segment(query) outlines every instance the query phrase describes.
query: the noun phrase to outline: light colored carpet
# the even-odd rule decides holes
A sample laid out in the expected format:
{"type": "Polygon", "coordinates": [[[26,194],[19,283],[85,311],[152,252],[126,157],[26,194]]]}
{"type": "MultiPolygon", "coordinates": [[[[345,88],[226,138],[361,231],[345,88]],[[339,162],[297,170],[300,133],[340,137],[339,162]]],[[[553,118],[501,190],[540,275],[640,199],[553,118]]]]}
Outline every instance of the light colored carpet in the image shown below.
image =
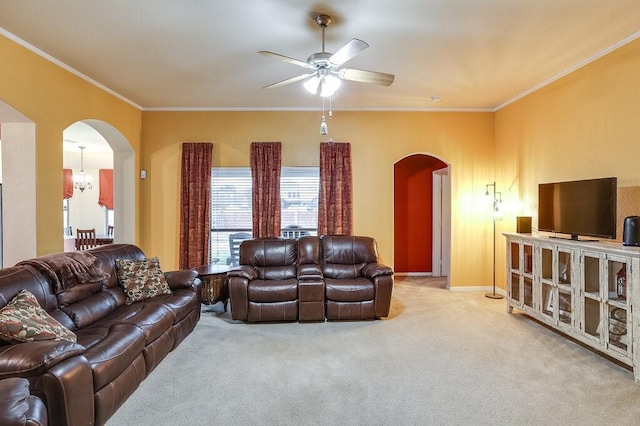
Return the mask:
{"type": "Polygon", "coordinates": [[[390,319],[365,322],[334,322],[303,324],[246,324],[232,321],[221,305],[203,308],[202,319],[192,334],[160,364],[110,420],[109,426],[160,425],[477,425],[636,425],[640,423],[640,385],[634,382],[632,372],[569,340],[520,314],[507,314],[504,300],[486,299],[483,292],[456,292],[425,284],[430,280],[396,277],[390,319]]]}

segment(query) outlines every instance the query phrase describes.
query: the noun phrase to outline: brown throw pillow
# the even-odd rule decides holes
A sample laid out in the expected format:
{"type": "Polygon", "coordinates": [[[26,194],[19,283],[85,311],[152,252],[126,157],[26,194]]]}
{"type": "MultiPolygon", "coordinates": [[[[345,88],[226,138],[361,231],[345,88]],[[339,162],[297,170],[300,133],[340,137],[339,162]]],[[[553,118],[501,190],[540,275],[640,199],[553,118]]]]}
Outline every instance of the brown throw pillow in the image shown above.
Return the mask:
{"type": "Polygon", "coordinates": [[[132,260],[128,259],[116,259],[118,280],[125,292],[127,305],[132,303],[159,295],[166,294],[172,294],[160,266],[158,257],[132,260]]]}
{"type": "Polygon", "coordinates": [[[63,326],[46,312],[39,304],[35,296],[27,290],[21,290],[7,305],[0,310],[0,338],[11,343],[16,343],[43,340],[65,340],[71,342],[77,342],[77,337],[73,332],[63,326]]]}

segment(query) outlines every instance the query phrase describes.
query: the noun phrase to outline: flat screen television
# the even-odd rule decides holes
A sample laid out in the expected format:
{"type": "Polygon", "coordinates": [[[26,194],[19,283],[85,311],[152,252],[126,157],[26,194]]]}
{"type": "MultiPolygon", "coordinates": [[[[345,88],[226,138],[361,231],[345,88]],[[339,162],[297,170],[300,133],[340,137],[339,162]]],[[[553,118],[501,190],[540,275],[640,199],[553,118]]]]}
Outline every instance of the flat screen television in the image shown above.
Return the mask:
{"type": "Polygon", "coordinates": [[[617,199],[617,178],[613,177],[539,184],[538,199],[538,231],[543,231],[570,235],[570,239],[577,240],[579,236],[616,239],[617,199]]]}

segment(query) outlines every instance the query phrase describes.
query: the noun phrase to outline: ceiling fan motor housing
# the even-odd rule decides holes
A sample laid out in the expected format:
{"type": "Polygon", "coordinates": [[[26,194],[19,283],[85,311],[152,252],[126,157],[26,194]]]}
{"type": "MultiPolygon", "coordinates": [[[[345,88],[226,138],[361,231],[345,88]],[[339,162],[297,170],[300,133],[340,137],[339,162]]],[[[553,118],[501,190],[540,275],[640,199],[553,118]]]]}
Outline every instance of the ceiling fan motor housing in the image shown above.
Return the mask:
{"type": "Polygon", "coordinates": [[[313,54],[308,57],[307,62],[311,65],[317,66],[319,68],[330,68],[333,64],[328,60],[333,54],[326,52],[319,52],[313,54]]]}

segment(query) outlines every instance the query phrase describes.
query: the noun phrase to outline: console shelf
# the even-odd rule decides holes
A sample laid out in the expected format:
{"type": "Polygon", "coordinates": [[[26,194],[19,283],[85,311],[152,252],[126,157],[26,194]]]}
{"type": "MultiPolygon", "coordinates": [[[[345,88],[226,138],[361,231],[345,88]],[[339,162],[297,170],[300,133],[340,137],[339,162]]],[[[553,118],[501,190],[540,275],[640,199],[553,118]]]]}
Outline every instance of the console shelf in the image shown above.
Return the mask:
{"type": "Polygon", "coordinates": [[[632,367],[635,381],[640,383],[640,349],[636,346],[640,335],[640,315],[634,315],[634,303],[640,302],[640,247],[625,247],[618,243],[566,240],[529,234],[505,233],[507,248],[507,308],[510,313],[515,308],[577,340],[584,343],[609,356],[632,367]]]}

